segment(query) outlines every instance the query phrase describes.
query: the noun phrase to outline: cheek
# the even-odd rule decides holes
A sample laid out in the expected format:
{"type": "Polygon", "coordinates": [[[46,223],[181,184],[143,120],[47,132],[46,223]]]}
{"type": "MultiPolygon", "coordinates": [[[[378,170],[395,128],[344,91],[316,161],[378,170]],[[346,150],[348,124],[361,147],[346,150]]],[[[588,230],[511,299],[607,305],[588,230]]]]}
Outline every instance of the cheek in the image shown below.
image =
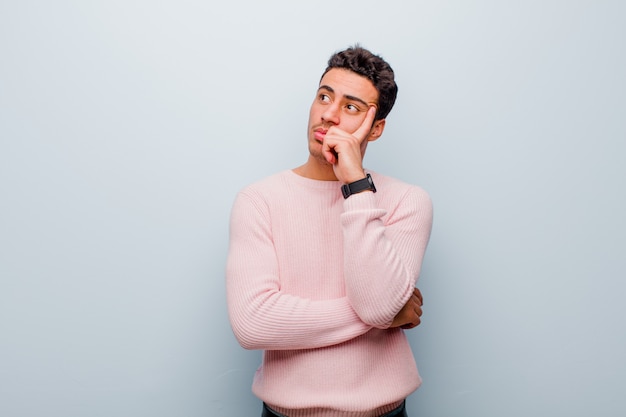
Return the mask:
{"type": "Polygon", "coordinates": [[[352,134],[353,133],[357,131],[360,127],[364,119],[365,118],[351,117],[344,117],[344,125],[343,130],[344,130],[352,134]]]}
{"type": "Polygon", "coordinates": [[[309,124],[313,124],[316,123],[316,120],[319,120],[321,116],[319,111],[315,105],[313,105],[310,107],[309,116],[309,124]]]}

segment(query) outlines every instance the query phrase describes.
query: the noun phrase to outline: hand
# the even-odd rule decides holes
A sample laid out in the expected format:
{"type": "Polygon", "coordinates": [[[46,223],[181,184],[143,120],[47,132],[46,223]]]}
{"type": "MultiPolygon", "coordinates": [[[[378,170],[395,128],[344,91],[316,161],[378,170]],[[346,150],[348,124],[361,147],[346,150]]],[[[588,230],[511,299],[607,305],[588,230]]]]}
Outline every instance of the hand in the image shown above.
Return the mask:
{"type": "Polygon", "coordinates": [[[347,132],[335,126],[330,127],[325,136],[322,147],[322,153],[327,161],[333,166],[334,173],[338,180],[346,184],[359,180],[365,177],[365,173],[362,165],[363,155],[361,145],[367,139],[372,127],[376,113],[376,106],[370,106],[363,121],[356,131],[352,133],[347,132]]]}
{"type": "Polygon", "coordinates": [[[423,299],[419,289],[415,288],[412,295],[395,317],[390,327],[391,328],[399,327],[403,329],[411,329],[419,325],[421,321],[423,299]]]}

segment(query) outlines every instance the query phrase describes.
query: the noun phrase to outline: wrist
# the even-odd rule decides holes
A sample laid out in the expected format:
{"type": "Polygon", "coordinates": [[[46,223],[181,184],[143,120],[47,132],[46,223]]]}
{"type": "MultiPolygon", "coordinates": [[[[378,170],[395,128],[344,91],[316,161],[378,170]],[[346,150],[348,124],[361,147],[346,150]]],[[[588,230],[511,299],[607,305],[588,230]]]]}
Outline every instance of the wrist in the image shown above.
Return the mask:
{"type": "Polygon", "coordinates": [[[366,178],[366,174],[364,170],[360,170],[349,174],[344,177],[342,183],[347,184],[353,183],[362,179],[366,178]]]}
{"type": "Polygon", "coordinates": [[[342,185],[341,189],[344,199],[346,199],[351,195],[367,191],[376,192],[376,188],[373,182],[371,175],[367,174],[364,178],[342,185]]]}

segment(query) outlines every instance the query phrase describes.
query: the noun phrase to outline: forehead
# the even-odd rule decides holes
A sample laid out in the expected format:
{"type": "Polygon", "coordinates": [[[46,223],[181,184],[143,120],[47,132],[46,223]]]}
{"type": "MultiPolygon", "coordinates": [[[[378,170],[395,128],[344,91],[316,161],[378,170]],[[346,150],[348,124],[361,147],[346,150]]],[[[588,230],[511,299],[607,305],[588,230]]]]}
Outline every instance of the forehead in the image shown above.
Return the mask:
{"type": "Polygon", "coordinates": [[[320,88],[324,86],[330,87],[336,95],[345,96],[352,96],[357,97],[368,103],[377,103],[378,99],[378,93],[372,82],[367,78],[347,69],[337,68],[332,68],[325,74],[320,81],[320,88]]]}

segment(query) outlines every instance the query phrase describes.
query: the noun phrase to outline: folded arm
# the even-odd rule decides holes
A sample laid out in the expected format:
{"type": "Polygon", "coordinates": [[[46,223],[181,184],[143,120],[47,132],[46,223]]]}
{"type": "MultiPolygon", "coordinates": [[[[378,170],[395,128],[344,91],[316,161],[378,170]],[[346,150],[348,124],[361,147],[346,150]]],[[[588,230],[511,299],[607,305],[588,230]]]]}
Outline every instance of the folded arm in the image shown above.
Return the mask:
{"type": "Polygon", "coordinates": [[[430,235],[432,224],[432,203],[425,191],[416,187],[410,187],[402,199],[388,216],[386,210],[378,208],[374,193],[368,192],[352,195],[346,200],[342,217],[342,224],[344,232],[344,260],[346,292],[352,306],[363,321],[377,328],[386,328],[392,326],[394,319],[406,304],[410,302],[412,297],[430,235]]]}
{"type": "Polygon", "coordinates": [[[227,297],[230,321],[235,335],[242,346],[247,349],[281,350],[317,348],[341,343],[363,334],[372,328],[361,320],[352,307],[347,297],[325,300],[312,300],[285,293],[281,289],[278,264],[271,234],[271,225],[269,217],[263,206],[244,195],[240,194],[237,198],[231,214],[230,233],[230,244],[227,265],[227,297]]]}

